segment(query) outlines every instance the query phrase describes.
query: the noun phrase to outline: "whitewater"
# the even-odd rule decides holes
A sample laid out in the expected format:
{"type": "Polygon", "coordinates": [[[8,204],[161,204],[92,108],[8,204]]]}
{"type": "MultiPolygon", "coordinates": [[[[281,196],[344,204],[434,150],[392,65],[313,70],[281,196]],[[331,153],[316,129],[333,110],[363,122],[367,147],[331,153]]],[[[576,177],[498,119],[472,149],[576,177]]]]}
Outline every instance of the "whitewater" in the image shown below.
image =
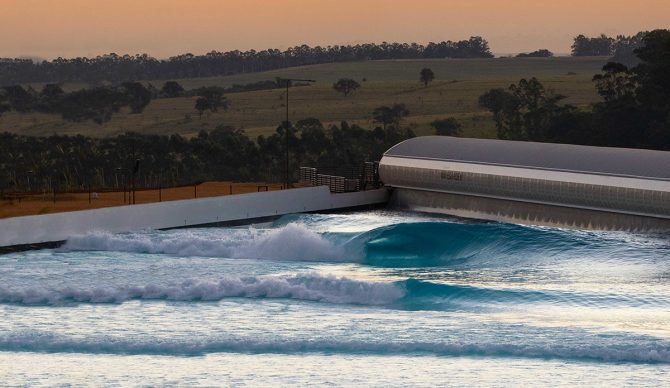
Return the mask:
{"type": "Polygon", "coordinates": [[[263,225],[223,228],[200,228],[115,234],[96,232],[71,238],[61,248],[0,255],[0,380],[3,386],[104,385],[336,385],[433,386],[437,385],[538,386],[609,385],[670,386],[670,240],[667,235],[581,231],[474,221],[395,211],[373,211],[360,213],[291,215],[263,225]]]}

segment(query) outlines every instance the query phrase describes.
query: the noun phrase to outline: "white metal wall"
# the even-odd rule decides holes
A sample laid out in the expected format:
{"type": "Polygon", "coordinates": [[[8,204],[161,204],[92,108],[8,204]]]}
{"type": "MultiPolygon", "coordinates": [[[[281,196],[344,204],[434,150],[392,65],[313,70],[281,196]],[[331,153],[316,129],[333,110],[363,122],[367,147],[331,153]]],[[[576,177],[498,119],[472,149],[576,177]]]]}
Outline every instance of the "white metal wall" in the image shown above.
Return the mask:
{"type": "Polygon", "coordinates": [[[383,182],[392,187],[459,194],[525,202],[654,217],[670,218],[670,182],[631,177],[625,177],[578,173],[454,162],[392,157],[383,157],[380,166],[380,175],[383,182]]]}

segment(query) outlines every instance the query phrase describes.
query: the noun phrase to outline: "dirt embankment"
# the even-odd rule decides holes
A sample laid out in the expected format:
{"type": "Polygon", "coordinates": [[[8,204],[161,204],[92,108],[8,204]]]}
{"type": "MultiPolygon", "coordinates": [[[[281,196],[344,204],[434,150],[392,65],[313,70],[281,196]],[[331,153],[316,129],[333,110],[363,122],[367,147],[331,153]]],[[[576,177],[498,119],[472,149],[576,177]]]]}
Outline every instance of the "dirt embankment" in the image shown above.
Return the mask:
{"type": "MultiPolygon", "coordinates": [[[[93,189],[91,193],[56,193],[55,198],[53,193],[32,194],[28,195],[6,194],[0,201],[0,218],[4,218],[102,208],[128,205],[132,200],[131,193],[121,191],[115,192],[97,192],[93,189]]],[[[241,194],[263,191],[281,190],[283,186],[279,184],[257,183],[208,182],[195,186],[190,186],[149,190],[136,190],[135,195],[135,204],[142,204],[158,202],[241,194]]]]}

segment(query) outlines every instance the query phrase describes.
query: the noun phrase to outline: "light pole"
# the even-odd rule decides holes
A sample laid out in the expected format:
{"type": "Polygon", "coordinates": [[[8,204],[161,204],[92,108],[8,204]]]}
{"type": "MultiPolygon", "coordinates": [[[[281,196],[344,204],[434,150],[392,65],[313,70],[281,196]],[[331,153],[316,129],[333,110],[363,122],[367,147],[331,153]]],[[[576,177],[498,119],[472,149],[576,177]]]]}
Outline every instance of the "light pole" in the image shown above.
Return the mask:
{"type": "Polygon", "coordinates": [[[315,83],[315,80],[285,78],[280,80],[285,81],[286,87],[286,120],[284,124],[285,132],[285,141],[286,139],[285,150],[286,153],[285,158],[285,189],[289,188],[290,179],[289,170],[289,132],[290,128],[289,117],[289,89],[292,82],[300,82],[315,83]]]}

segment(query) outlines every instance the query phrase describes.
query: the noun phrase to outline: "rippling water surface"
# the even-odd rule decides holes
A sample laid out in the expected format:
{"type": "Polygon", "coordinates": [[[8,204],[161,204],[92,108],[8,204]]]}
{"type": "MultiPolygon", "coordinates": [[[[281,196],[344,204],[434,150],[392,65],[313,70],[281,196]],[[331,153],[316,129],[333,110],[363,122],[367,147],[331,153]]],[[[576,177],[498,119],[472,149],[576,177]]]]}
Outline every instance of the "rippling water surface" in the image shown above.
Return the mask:
{"type": "Polygon", "coordinates": [[[121,234],[96,233],[71,239],[63,248],[0,256],[0,379],[7,385],[137,385],[192,384],[215,385],[371,384],[380,385],[600,385],[623,384],[656,386],[670,384],[670,241],[667,236],[604,232],[589,232],[462,221],[410,213],[370,212],[349,214],[287,216],[271,224],[253,227],[192,229],[121,234]]]}

